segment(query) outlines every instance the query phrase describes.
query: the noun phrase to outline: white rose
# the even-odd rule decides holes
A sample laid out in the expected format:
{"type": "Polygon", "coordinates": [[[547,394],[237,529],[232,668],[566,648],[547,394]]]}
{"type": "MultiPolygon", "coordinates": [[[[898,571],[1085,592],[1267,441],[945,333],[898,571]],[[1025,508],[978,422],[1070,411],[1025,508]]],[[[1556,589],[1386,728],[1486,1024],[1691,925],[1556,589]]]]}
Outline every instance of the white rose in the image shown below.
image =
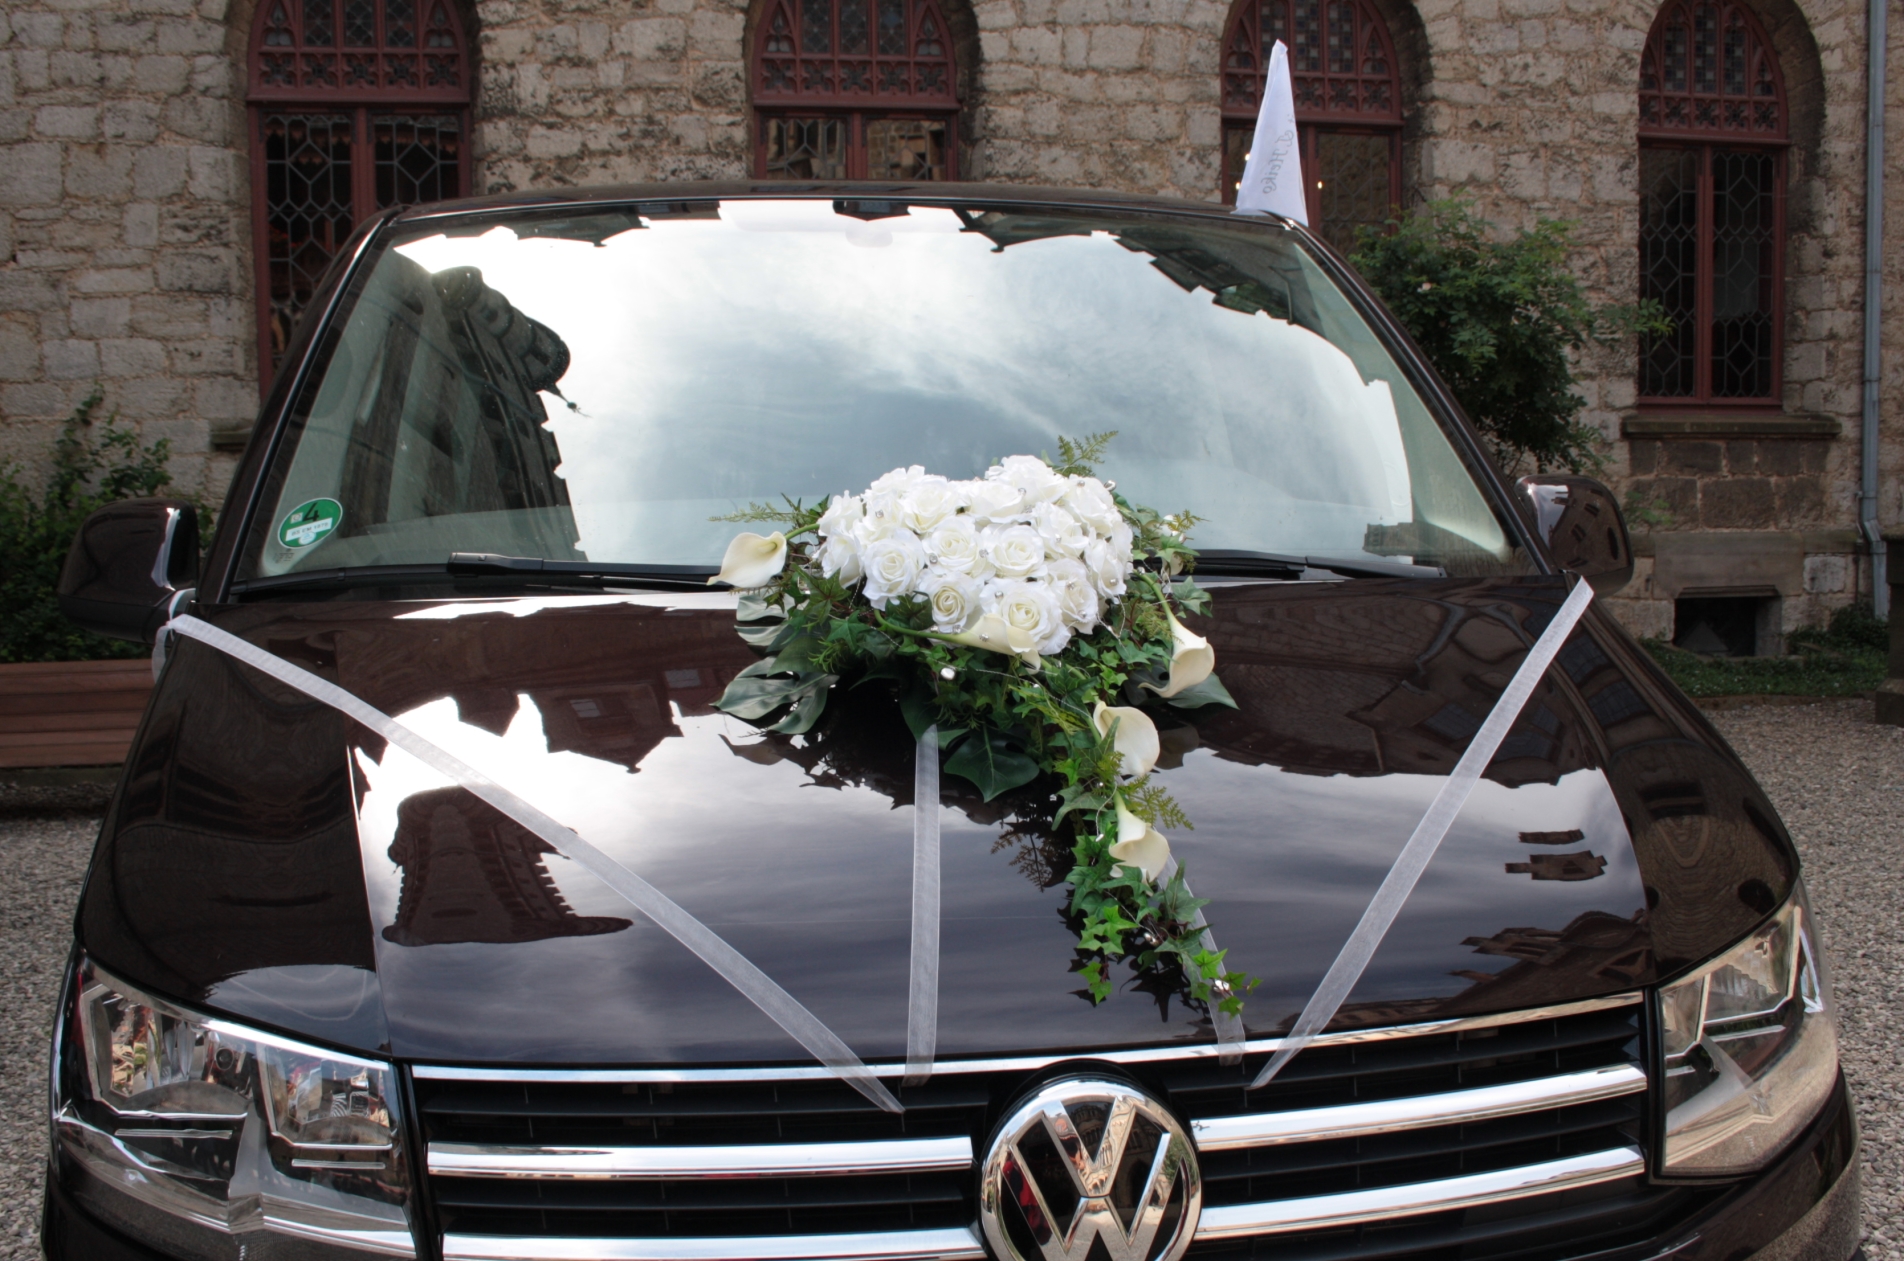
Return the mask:
{"type": "Polygon", "coordinates": [[[1101,535],[1108,535],[1121,521],[1121,516],[1109,491],[1097,478],[1073,477],[1070,481],[1060,502],[1071,511],[1091,530],[1101,535]]]}
{"type": "Polygon", "coordinates": [[[1071,632],[1063,626],[1054,591],[1048,584],[1022,579],[996,579],[986,585],[983,598],[984,611],[999,617],[1007,627],[1028,637],[1040,655],[1051,655],[1062,650],[1069,640],[1071,632]]]}
{"type": "Polygon", "coordinates": [[[932,563],[946,570],[966,574],[978,579],[990,577],[992,573],[990,563],[980,554],[978,529],[969,516],[959,515],[946,519],[924,539],[929,558],[932,563]]]}
{"type": "Polygon", "coordinates": [[[935,628],[943,633],[956,634],[966,631],[979,615],[981,583],[968,574],[933,566],[925,571],[918,584],[919,591],[927,600],[931,609],[935,628]]]}
{"type": "Polygon", "coordinates": [[[1089,536],[1082,522],[1066,508],[1056,503],[1041,503],[1034,508],[1031,515],[1031,523],[1043,541],[1048,556],[1080,557],[1089,536]]]}
{"type": "Polygon", "coordinates": [[[860,581],[863,576],[859,544],[851,533],[844,533],[825,541],[819,552],[818,557],[824,576],[837,578],[841,583],[849,586],[860,581]]]}
{"type": "Polygon", "coordinates": [[[958,486],[941,477],[927,477],[907,492],[898,502],[900,523],[923,537],[963,507],[964,493],[958,486]]]}
{"type": "Polygon", "coordinates": [[[988,527],[980,533],[980,550],[1000,577],[1013,579],[1034,576],[1043,572],[1046,556],[1044,541],[1036,530],[1026,525],[1013,525],[1002,527],[988,527]]]}
{"type": "Polygon", "coordinates": [[[1003,481],[989,480],[964,483],[969,514],[981,523],[1009,523],[1021,514],[1024,506],[1023,492],[1017,487],[1003,481]]]}
{"type": "Polygon", "coordinates": [[[864,514],[851,528],[852,536],[862,549],[890,536],[896,531],[903,531],[898,498],[888,492],[874,493],[869,491],[864,498],[864,514]]]}
{"type": "Polygon", "coordinates": [[[987,480],[1001,481],[1018,488],[1024,494],[1024,501],[1027,506],[1056,501],[1067,489],[1067,483],[1042,460],[1034,456],[1019,455],[1008,457],[986,472],[987,480]]]}
{"type": "Polygon", "coordinates": [[[843,492],[830,498],[827,509],[817,523],[818,532],[824,538],[836,538],[849,532],[865,515],[865,506],[860,497],[843,492]]]}
{"type": "Polygon", "coordinates": [[[1120,520],[1112,530],[1105,535],[1106,540],[1111,546],[1116,554],[1122,557],[1128,562],[1132,552],[1134,541],[1134,531],[1129,524],[1120,520]]]}
{"type": "Polygon", "coordinates": [[[864,595],[874,608],[883,610],[890,601],[914,593],[919,575],[925,567],[926,560],[924,546],[915,535],[903,529],[896,529],[886,537],[873,542],[862,550],[861,561],[865,574],[864,595]]]}
{"type": "Polygon", "coordinates": [[[1083,558],[1083,563],[1092,585],[1100,596],[1107,600],[1119,599],[1125,592],[1127,578],[1132,566],[1128,549],[1118,551],[1110,541],[1094,538],[1086,546],[1083,558]]]}
{"type": "Polygon", "coordinates": [[[898,499],[929,478],[922,465],[913,466],[893,469],[873,482],[867,493],[869,498],[875,495],[885,495],[898,499]]]}
{"type": "Polygon", "coordinates": [[[1061,559],[1049,562],[1046,581],[1051,584],[1057,597],[1061,619],[1068,628],[1079,633],[1088,634],[1095,630],[1101,617],[1101,602],[1084,565],[1077,560],[1061,559]]]}

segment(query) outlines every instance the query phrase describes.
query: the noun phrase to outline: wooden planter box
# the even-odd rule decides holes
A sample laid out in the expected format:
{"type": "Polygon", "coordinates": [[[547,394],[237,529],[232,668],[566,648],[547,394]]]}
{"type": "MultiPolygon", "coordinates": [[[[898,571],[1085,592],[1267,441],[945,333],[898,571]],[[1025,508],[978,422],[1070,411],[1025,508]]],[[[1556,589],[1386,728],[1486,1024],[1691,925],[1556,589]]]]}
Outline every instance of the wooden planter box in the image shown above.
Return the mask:
{"type": "Polygon", "coordinates": [[[145,659],[106,661],[0,664],[0,769],[94,766],[122,763],[125,759],[152,687],[151,661],[145,659]]]}

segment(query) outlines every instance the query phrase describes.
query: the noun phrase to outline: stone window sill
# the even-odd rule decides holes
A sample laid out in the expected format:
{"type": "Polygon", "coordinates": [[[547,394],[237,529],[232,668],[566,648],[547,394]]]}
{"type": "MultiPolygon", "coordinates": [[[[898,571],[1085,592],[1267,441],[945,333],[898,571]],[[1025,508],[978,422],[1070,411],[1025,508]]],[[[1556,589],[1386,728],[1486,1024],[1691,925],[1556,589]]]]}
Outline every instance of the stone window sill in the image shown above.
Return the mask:
{"type": "Polygon", "coordinates": [[[1834,438],[1842,433],[1842,424],[1835,418],[1817,415],[1797,415],[1773,412],[1673,411],[1639,412],[1622,422],[1622,436],[1630,439],[1791,437],[1796,438],[1834,438]]]}

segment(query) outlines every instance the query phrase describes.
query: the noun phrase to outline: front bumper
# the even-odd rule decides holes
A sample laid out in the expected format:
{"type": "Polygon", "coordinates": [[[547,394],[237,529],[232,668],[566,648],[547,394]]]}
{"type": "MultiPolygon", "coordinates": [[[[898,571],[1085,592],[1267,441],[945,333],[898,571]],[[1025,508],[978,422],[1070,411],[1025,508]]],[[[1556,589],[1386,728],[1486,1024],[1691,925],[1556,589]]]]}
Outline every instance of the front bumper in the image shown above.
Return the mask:
{"type": "MultiPolygon", "coordinates": [[[[1732,1188],[1691,1222],[1683,1223],[1646,1245],[1593,1256],[1599,1261],[1848,1261],[1862,1237],[1858,1133],[1853,1107],[1841,1075],[1827,1107],[1785,1155],[1761,1176],[1732,1188]]],[[[118,1194],[100,1185],[78,1186],[84,1172],[58,1161],[49,1172],[44,1201],[42,1239],[48,1261],[176,1261],[176,1256],[130,1240],[93,1219],[76,1202],[75,1193],[90,1196],[118,1194]]],[[[433,1248],[418,1255],[432,1257],[433,1248]]]]}

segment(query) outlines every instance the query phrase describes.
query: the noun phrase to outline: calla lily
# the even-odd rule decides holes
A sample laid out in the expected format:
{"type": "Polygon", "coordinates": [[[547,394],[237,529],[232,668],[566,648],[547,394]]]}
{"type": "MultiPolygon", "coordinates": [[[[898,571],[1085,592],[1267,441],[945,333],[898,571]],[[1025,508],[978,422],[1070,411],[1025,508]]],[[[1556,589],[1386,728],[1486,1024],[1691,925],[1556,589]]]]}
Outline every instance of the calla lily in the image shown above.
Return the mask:
{"type": "Polygon", "coordinates": [[[996,614],[986,614],[978,619],[970,629],[960,634],[945,637],[951,642],[966,646],[1018,657],[1033,669],[1039,668],[1041,661],[1032,638],[1027,631],[1011,625],[996,614]]]}
{"type": "Polygon", "coordinates": [[[1117,841],[1111,845],[1109,852],[1112,858],[1126,865],[1139,867],[1147,881],[1156,881],[1171,857],[1168,839],[1130,811],[1120,795],[1116,802],[1117,841]]]}
{"type": "Polygon", "coordinates": [[[1094,722],[1100,735],[1110,735],[1115,724],[1114,745],[1120,757],[1122,774],[1141,778],[1154,768],[1161,751],[1159,735],[1152,720],[1140,710],[1133,707],[1111,707],[1099,702],[1094,709],[1094,722]]]}
{"type": "Polygon", "coordinates": [[[1215,656],[1214,650],[1207,640],[1188,629],[1166,607],[1166,614],[1172,631],[1173,649],[1169,676],[1163,689],[1147,683],[1143,685],[1164,698],[1170,698],[1205,681],[1213,673],[1215,656]]]}
{"type": "Polygon", "coordinates": [[[787,539],[781,531],[764,537],[753,533],[739,533],[730,543],[725,552],[720,573],[708,580],[708,586],[723,582],[739,589],[750,589],[764,586],[784,569],[787,551],[787,539]]]}

